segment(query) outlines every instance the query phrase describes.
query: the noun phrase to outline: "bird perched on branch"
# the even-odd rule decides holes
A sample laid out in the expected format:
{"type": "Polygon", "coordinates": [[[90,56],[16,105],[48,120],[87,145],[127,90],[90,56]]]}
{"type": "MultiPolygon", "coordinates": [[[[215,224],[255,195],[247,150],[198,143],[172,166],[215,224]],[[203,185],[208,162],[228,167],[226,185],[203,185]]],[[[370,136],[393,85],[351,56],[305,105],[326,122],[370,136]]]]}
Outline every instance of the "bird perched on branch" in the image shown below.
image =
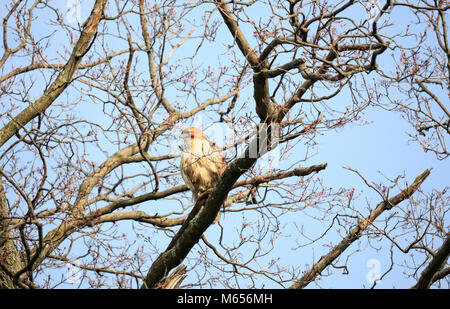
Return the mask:
{"type": "MultiPolygon", "coordinates": [[[[192,191],[192,195],[195,203],[201,198],[205,196],[208,191],[212,189],[226,168],[226,161],[223,152],[219,150],[216,144],[208,140],[201,129],[194,127],[183,129],[181,137],[183,138],[184,144],[182,149],[183,153],[181,159],[181,174],[188,188],[192,191]]],[[[220,218],[219,214],[214,223],[220,218]]]]}

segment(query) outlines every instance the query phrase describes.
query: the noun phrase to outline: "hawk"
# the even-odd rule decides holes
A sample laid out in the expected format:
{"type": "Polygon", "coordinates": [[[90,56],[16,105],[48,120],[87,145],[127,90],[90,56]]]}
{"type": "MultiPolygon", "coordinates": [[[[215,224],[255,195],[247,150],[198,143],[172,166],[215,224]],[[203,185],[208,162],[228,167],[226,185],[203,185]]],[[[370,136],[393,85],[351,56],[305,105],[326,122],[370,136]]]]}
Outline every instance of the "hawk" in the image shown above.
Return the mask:
{"type": "MultiPolygon", "coordinates": [[[[183,129],[181,136],[184,142],[183,149],[182,147],[183,153],[181,159],[181,174],[188,188],[192,191],[192,195],[195,203],[207,192],[214,187],[216,183],[226,168],[226,161],[223,152],[219,150],[216,144],[208,140],[201,129],[194,127],[183,129]]],[[[219,218],[219,214],[215,221],[216,223],[219,218]]]]}

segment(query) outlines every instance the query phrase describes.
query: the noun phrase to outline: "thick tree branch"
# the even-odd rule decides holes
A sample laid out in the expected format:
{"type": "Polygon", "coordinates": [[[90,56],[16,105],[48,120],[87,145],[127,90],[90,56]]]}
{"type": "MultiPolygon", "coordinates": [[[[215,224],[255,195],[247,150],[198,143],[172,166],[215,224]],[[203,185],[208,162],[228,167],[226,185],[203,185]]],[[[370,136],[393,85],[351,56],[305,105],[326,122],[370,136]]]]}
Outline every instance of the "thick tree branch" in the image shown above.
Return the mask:
{"type": "Polygon", "coordinates": [[[260,59],[250,46],[245,36],[239,27],[237,22],[234,18],[225,1],[221,0],[217,0],[216,3],[218,9],[223,19],[240,50],[252,68],[254,72],[253,82],[254,86],[254,98],[256,106],[256,112],[262,122],[270,123],[275,117],[276,111],[276,106],[271,101],[269,91],[269,85],[267,77],[260,74],[261,71],[268,68],[269,66],[268,62],[260,59]]]}
{"type": "Polygon", "coordinates": [[[14,274],[24,267],[24,265],[19,252],[14,242],[11,231],[9,229],[9,210],[7,204],[6,196],[2,180],[2,176],[0,176],[0,288],[14,288],[18,281],[14,279],[14,274]]]}
{"type": "Polygon", "coordinates": [[[432,279],[432,283],[433,283],[446,277],[446,276],[450,275],[450,267],[446,267],[448,268],[445,268],[436,272],[433,276],[432,279]]]}

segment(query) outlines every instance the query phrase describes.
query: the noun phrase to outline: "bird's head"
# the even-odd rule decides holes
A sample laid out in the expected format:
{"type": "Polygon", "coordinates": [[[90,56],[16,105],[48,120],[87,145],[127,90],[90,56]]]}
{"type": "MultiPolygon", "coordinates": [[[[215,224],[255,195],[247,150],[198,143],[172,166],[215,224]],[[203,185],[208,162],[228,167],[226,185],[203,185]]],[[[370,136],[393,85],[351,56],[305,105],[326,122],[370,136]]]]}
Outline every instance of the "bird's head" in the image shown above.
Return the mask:
{"type": "Polygon", "coordinates": [[[183,130],[181,136],[185,142],[194,139],[206,139],[206,137],[201,129],[194,127],[190,127],[183,130]]]}

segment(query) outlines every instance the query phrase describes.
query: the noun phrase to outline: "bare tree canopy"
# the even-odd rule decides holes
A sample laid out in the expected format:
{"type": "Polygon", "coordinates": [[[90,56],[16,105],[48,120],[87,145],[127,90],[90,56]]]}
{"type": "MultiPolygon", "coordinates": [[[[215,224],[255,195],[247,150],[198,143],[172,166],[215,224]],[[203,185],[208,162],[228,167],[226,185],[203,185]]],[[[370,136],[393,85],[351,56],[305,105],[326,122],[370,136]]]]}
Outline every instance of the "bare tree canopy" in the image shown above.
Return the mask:
{"type": "MultiPolygon", "coordinates": [[[[0,288],[449,288],[450,52],[447,21],[450,6],[447,0],[150,1],[10,0],[1,2],[2,38],[0,48],[0,288]],[[182,165],[183,132],[199,132],[202,159],[193,151],[182,165]],[[199,163],[207,155],[222,160],[214,166],[199,163]],[[210,174],[209,188],[197,183],[210,174]]],[[[183,142],[199,142],[185,134],[183,142]]]]}

